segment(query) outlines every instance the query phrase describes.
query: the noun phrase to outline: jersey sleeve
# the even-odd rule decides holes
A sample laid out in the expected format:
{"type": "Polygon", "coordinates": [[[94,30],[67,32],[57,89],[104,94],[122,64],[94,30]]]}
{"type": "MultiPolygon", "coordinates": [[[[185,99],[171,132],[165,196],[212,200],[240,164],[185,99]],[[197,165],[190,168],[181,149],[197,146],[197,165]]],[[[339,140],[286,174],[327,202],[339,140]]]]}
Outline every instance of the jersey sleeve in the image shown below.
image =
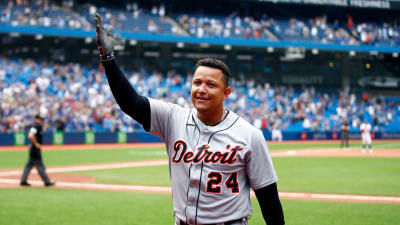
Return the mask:
{"type": "Polygon", "coordinates": [[[262,188],[276,182],[278,178],[275,171],[265,138],[260,130],[256,130],[251,137],[250,148],[249,152],[247,156],[246,165],[246,171],[251,187],[255,190],[262,188]]]}
{"type": "Polygon", "coordinates": [[[175,105],[171,103],[167,103],[162,101],[150,98],[148,98],[150,103],[150,113],[151,115],[150,130],[149,132],[154,135],[159,137],[164,141],[168,140],[169,131],[171,120],[172,112],[175,106],[175,105]]]}
{"type": "Polygon", "coordinates": [[[362,132],[364,132],[366,127],[364,123],[362,125],[361,123],[360,130],[362,132]]]}
{"type": "Polygon", "coordinates": [[[39,131],[38,130],[37,128],[33,126],[33,127],[30,128],[29,133],[31,133],[35,134],[39,131]]]}

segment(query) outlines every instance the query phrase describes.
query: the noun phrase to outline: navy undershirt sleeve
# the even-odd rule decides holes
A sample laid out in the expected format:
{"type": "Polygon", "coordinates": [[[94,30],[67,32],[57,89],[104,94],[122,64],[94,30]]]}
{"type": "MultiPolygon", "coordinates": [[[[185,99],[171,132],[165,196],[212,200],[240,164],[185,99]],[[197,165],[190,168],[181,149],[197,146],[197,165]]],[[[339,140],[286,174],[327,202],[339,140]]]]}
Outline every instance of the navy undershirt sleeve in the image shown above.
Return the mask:
{"type": "Polygon", "coordinates": [[[271,184],[265,187],[254,191],[255,193],[261,209],[264,219],[268,225],[283,225],[285,224],[283,212],[281,204],[279,197],[276,183],[271,184]]]}
{"type": "Polygon", "coordinates": [[[128,115],[141,124],[146,131],[150,131],[150,122],[151,118],[150,109],[150,104],[148,98],[143,96],[139,95],[131,85],[119,67],[115,60],[102,62],[105,69],[105,73],[108,79],[108,82],[112,93],[116,101],[120,107],[122,111],[128,115]]]}

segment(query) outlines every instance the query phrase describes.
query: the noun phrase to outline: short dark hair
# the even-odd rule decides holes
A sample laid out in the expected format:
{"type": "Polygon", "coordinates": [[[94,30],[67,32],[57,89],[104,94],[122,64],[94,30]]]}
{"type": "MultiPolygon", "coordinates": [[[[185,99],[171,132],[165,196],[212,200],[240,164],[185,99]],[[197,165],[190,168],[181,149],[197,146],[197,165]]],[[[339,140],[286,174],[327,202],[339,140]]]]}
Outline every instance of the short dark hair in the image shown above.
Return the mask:
{"type": "Polygon", "coordinates": [[[223,62],[219,60],[210,58],[206,58],[198,61],[197,61],[196,65],[196,69],[201,66],[209,67],[221,70],[223,74],[223,80],[227,88],[229,84],[230,72],[228,66],[223,62]]]}
{"type": "Polygon", "coordinates": [[[38,114],[38,115],[35,116],[35,119],[39,119],[43,121],[44,119],[42,116],[38,114]]]}

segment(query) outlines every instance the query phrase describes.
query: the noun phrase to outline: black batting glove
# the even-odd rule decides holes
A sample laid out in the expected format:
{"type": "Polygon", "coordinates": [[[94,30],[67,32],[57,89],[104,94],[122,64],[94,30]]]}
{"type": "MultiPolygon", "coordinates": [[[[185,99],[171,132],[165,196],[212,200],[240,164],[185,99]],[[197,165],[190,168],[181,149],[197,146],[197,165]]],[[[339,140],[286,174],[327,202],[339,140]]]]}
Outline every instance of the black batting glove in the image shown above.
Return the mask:
{"type": "Polygon", "coordinates": [[[94,19],[94,22],[96,30],[98,48],[100,55],[100,60],[103,61],[109,61],[114,59],[114,52],[113,54],[114,48],[114,42],[113,31],[111,26],[108,27],[108,31],[109,32],[105,33],[103,24],[101,16],[97,13],[94,19]]]}

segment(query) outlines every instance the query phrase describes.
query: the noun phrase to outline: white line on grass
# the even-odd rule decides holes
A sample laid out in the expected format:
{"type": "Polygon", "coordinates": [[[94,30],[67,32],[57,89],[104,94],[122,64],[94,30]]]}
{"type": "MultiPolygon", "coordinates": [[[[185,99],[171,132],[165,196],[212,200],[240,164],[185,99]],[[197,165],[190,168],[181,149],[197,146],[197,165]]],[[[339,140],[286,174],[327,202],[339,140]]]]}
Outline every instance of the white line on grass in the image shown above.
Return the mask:
{"type": "Polygon", "coordinates": [[[317,149],[315,150],[290,150],[282,151],[270,152],[270,155],[273,156],[280,156],[297,155],[312,155],[322,153],[330,153],[339,152],[343,150],[337,149],[323,149],[317,150],[317,149]]]}
{"type": "MultiPolygon", "coordinates": [[[[336,201],[367,202],[374,202],[393,203],[400,204],[400,197],[396,196],[379,196],[357,195],[335,194],[302,193],[290,192],[279,192],[279,196],[284,199],[293,199],[316,200],[336,201]]],[[[103,190],[124,191],[147,192],[167,193],[171,193],[171,187],[150,186],[130,185],[97,184],[89,183],[60,182],[60,181],[56,183],[56,187],[63,188],[72,188],[94,190],[103,190]]],[[[9,184],[19,184],[19,180],[13,179],[0,179],[0,183],[9,184]]],[[[39,181],[30,181],[31,185],[38,186],[43,185],[43,182],[39,181]]],[[[254,197],[254,193],[252,193],[252,197],[254,197]]]]}
{"type": "Polygon", "coordinates": [[[372,202],[387,202],[400,203],[400,197],[394,196],[379,196],[357,195],[335,194],[327,194],[307,193],[283,192],[279,192],[279,196],[283,198],[291,198],[312,199],[322,199],[336,201],[351,201],[372,202]]]}

